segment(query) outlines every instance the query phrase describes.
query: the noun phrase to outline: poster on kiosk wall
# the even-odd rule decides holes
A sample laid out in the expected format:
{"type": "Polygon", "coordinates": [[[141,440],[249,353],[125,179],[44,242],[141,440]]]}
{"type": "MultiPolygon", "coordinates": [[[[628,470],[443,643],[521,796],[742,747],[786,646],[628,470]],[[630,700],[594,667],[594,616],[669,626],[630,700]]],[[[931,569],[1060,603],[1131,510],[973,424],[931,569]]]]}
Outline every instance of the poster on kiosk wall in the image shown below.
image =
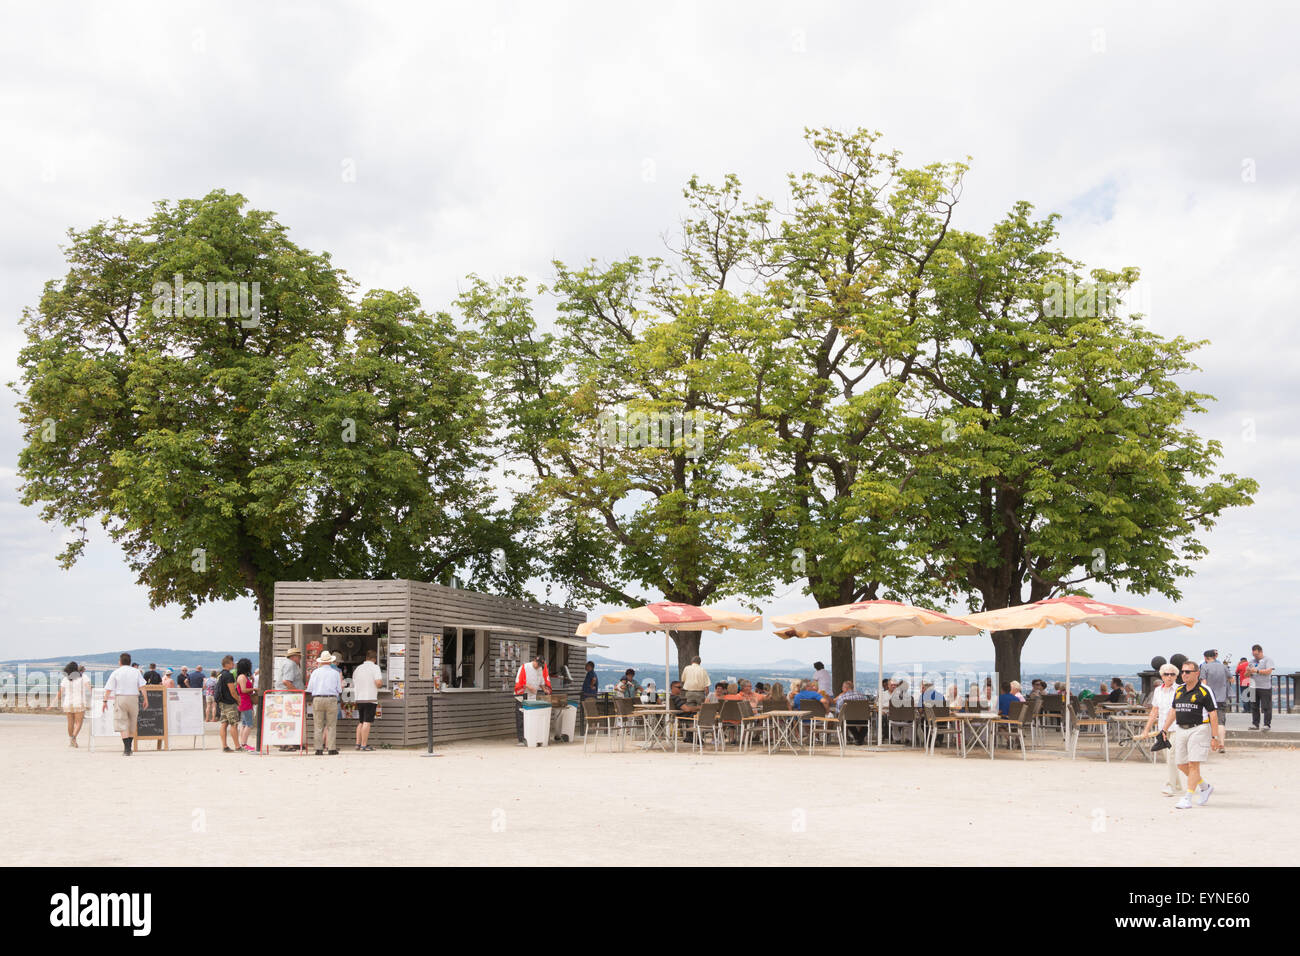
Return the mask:
{"type": "Polygon", "coordinates": [[[306,715],[305,692],[298,690],[271,690],[264,695],[262,710],[262,746],[264,752],[275,746],[292,746],[301,747],[305,745],[306,715]]]}

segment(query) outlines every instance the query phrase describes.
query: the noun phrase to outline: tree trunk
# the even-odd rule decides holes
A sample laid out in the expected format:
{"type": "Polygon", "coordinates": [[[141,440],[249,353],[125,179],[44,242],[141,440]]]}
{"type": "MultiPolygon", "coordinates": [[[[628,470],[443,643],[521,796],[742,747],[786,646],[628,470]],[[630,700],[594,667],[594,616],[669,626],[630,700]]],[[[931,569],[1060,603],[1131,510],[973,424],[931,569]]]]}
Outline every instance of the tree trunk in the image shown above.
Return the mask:
{"type": "Polygon", "coordinates": [[[677,663],[679,678],[686,665],[691,663],[693,657],[699,654],[702,631],[668,631],[677,649],[677,663]]]}
{"type": "MultiPolygon", "coordinates": [[[[994,631],[991,635],[995,651],[995,666],[999,681],[1020,681],[1021,651],[1030,632],[1028,628],[1014,630],[994,631]]],[[[1000,693],[1001,687],[994,689],[1000,693]]]]}
{"type": "Polygon", "coordinates": [[[850,681],[855,680],[853,661],[853,637],[831,637],[831,654],[832,694],[837,696],[844,681],[850,681]]]}

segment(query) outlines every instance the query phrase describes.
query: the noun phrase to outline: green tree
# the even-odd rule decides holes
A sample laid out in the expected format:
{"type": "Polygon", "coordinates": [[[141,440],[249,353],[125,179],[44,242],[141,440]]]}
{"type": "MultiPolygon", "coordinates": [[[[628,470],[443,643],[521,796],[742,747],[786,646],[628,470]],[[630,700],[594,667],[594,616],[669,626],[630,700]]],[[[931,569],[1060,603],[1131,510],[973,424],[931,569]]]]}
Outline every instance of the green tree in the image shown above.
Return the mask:
{"type": "MultiPolygon", "coordinates": [[[[1178,580],[1193,573],[1192,562],[1207,551],[1199,536],[1227,509],[1250,504],[1258,485],[1248,478],[1216,473],[1222,446],[1195,433],[1186,423],[1212,396],[1182,388],[1176,379],[1197,370],[1189,356],[1203,343],[1158,336],[1125,310],[1122,301],[1139,277],[1136,269],[1083,271],[1055,248],[1055,216],[1034,220],[1030,205],[1021,203],[986,236],[954,232],[945,242],[934,281],[937,310],[948,324],[934,353],[917,359],[913,371],[941,403],[932,416],[927,450],[914,458],[928,519],[910,538],[910,548],[941,584],[968,594],[973,609],[996,609],[1081,590],[1089,582],[1144,595],[1153,591],[1178,600],[1178,580]]],[[[1005,679],[1018,678],[1026,630],[994,633],[996,668],[1005,679]]]]}
{"type": "MultiPolygon", "coordinates": [[[[635,605],[646,603],[636,589],[657,589],[667,600],[706,605],[732,595],[748,598],[766,591],[762,565],[742,540],[746,497],[752,494],[752,476],[761,466],[748,455],[744,421],[725,414],[726,396],[744,391],[756,368],[748,357],[769,326],[755,317],[756,303],[680,274],[670,276],[661,261],[632,258],[601,267],[594,263],[574,271],[556,262],[557,275],[550,288],[558,306],[553,332],[540,329],[522,279],[493,285],[477,279],[459,303],[481,336],[495,417],[502,423],[504,451],[530,485],[522,500],[543,529],[540,551],[546,554],[549,574],[580,600],[635,605]]],[[[680,666],[698,651],[700,632],[673,632],[680,666]]]]}
{"type": "Polygon", "coordinates": [[[18,458],[24,504],[40,505],[42,518],[77,530],[59,559],[69,567],[85,548],[89,521],[99,521],[120,546],[154,607],[175,603],[189,616],[200,603],[252,595],[258,607],[262,686],[272,675],[269,618],[274,581],[335,576],[440,575],[453,567],[507,589],[527,577],[527,567],[489,554],[510,547],[509,517],[496,506],[484,474],[482,386],[462,365],[474,344],[444,316],[426,316],[410,293],[371,293],[356,307],[349,300],[350,281],[323,255],[301,250],[269,212],[246,210],[244,197],[217,191],[199,200],[161,203],[144,223],[115,220],[70,235],[67,276],[47,283],[38,308],[25,310],[19,410],[31,439],[18,458]]]}

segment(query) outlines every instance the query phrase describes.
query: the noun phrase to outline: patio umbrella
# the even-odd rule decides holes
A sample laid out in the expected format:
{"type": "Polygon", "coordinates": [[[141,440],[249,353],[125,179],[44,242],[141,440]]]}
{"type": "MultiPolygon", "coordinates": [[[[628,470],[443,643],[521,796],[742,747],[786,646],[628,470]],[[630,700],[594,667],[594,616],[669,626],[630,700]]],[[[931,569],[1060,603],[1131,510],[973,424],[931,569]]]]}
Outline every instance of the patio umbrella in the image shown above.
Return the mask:
{"type": "Polygon", "coordinates": [[[670,669],[669,658],[669,631],[678,630],[705,631],[721,631],[726,629],[759,630],[762,626],[762,615],[729,611],[720,608],[665,601],[648,604],[642,607],[605,614],[595,620],[579,625],[576,632],[578,636],[643,633],[659,630],[665,631],[665,712],[669,709],[670,669]]]}
{"type": "MultiPolygon", "coordinates": [[[[773,624],[780,629],[776,632],[779,637],[843,636],[872,638],[878,642],[878,676],[883,674],[883,637],[975,635],[981,629],[958,618],[929,609],[885,600],[873,600],[774,617],[773,624]]],[[[883,719],[881,708],[877,707],[878,741],[882,739],[883,719]]]]}
{"type": "Polygon", "coordinates": [[[963,616],[964,620],[985,630],[1037,629],[1053,625],[1064,626],[1066,637],[1066,704],[1064,708],[1064,730],[1068,748],[1069,733],[1070,653],[1070,633],[1073,626],[1086,624],[1103,633],[1116,634],[1146,633],[1181,626],[1193,627],[1196,619],[1170,613],[1107,603],[1083,596],[1071,595],[963,616]]]}

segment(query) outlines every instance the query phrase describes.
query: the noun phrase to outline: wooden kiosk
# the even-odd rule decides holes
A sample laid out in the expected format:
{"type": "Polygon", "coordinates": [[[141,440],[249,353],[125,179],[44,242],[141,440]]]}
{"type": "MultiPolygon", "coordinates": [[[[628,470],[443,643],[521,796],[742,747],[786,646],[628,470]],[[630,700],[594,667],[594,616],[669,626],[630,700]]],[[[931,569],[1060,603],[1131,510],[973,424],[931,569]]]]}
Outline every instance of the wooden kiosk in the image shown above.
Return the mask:
{"type": "MultiPolygon", "coordinates": [[[[385,682],[379,693],[379,711],[370,736],[371,746],[416,746],[426,743],[427,699],[432,697],[434,742],[515,735],[513,684],[519,666],[540,648],[549,669],[554,690],[567,692],[572,703],[577,703],[588,647],[596,646],[572,635],[587,616],[580,611],[409,580],[329,580],[317,582],[276,582],[274,593],[273,643],[277,675],[285,652],[293,645],[303,650],[303,673],[309,676],[322,649],[341,656],[346,698],[353,669],[364,660],[366,650],[375,650],[385,682]]],[[[354,712],[345,701],[338,729],[338,740],[348,747],[355,730],[354,712]]],[[[308,742],[314,736],[309,715],[308,742]]]]}

